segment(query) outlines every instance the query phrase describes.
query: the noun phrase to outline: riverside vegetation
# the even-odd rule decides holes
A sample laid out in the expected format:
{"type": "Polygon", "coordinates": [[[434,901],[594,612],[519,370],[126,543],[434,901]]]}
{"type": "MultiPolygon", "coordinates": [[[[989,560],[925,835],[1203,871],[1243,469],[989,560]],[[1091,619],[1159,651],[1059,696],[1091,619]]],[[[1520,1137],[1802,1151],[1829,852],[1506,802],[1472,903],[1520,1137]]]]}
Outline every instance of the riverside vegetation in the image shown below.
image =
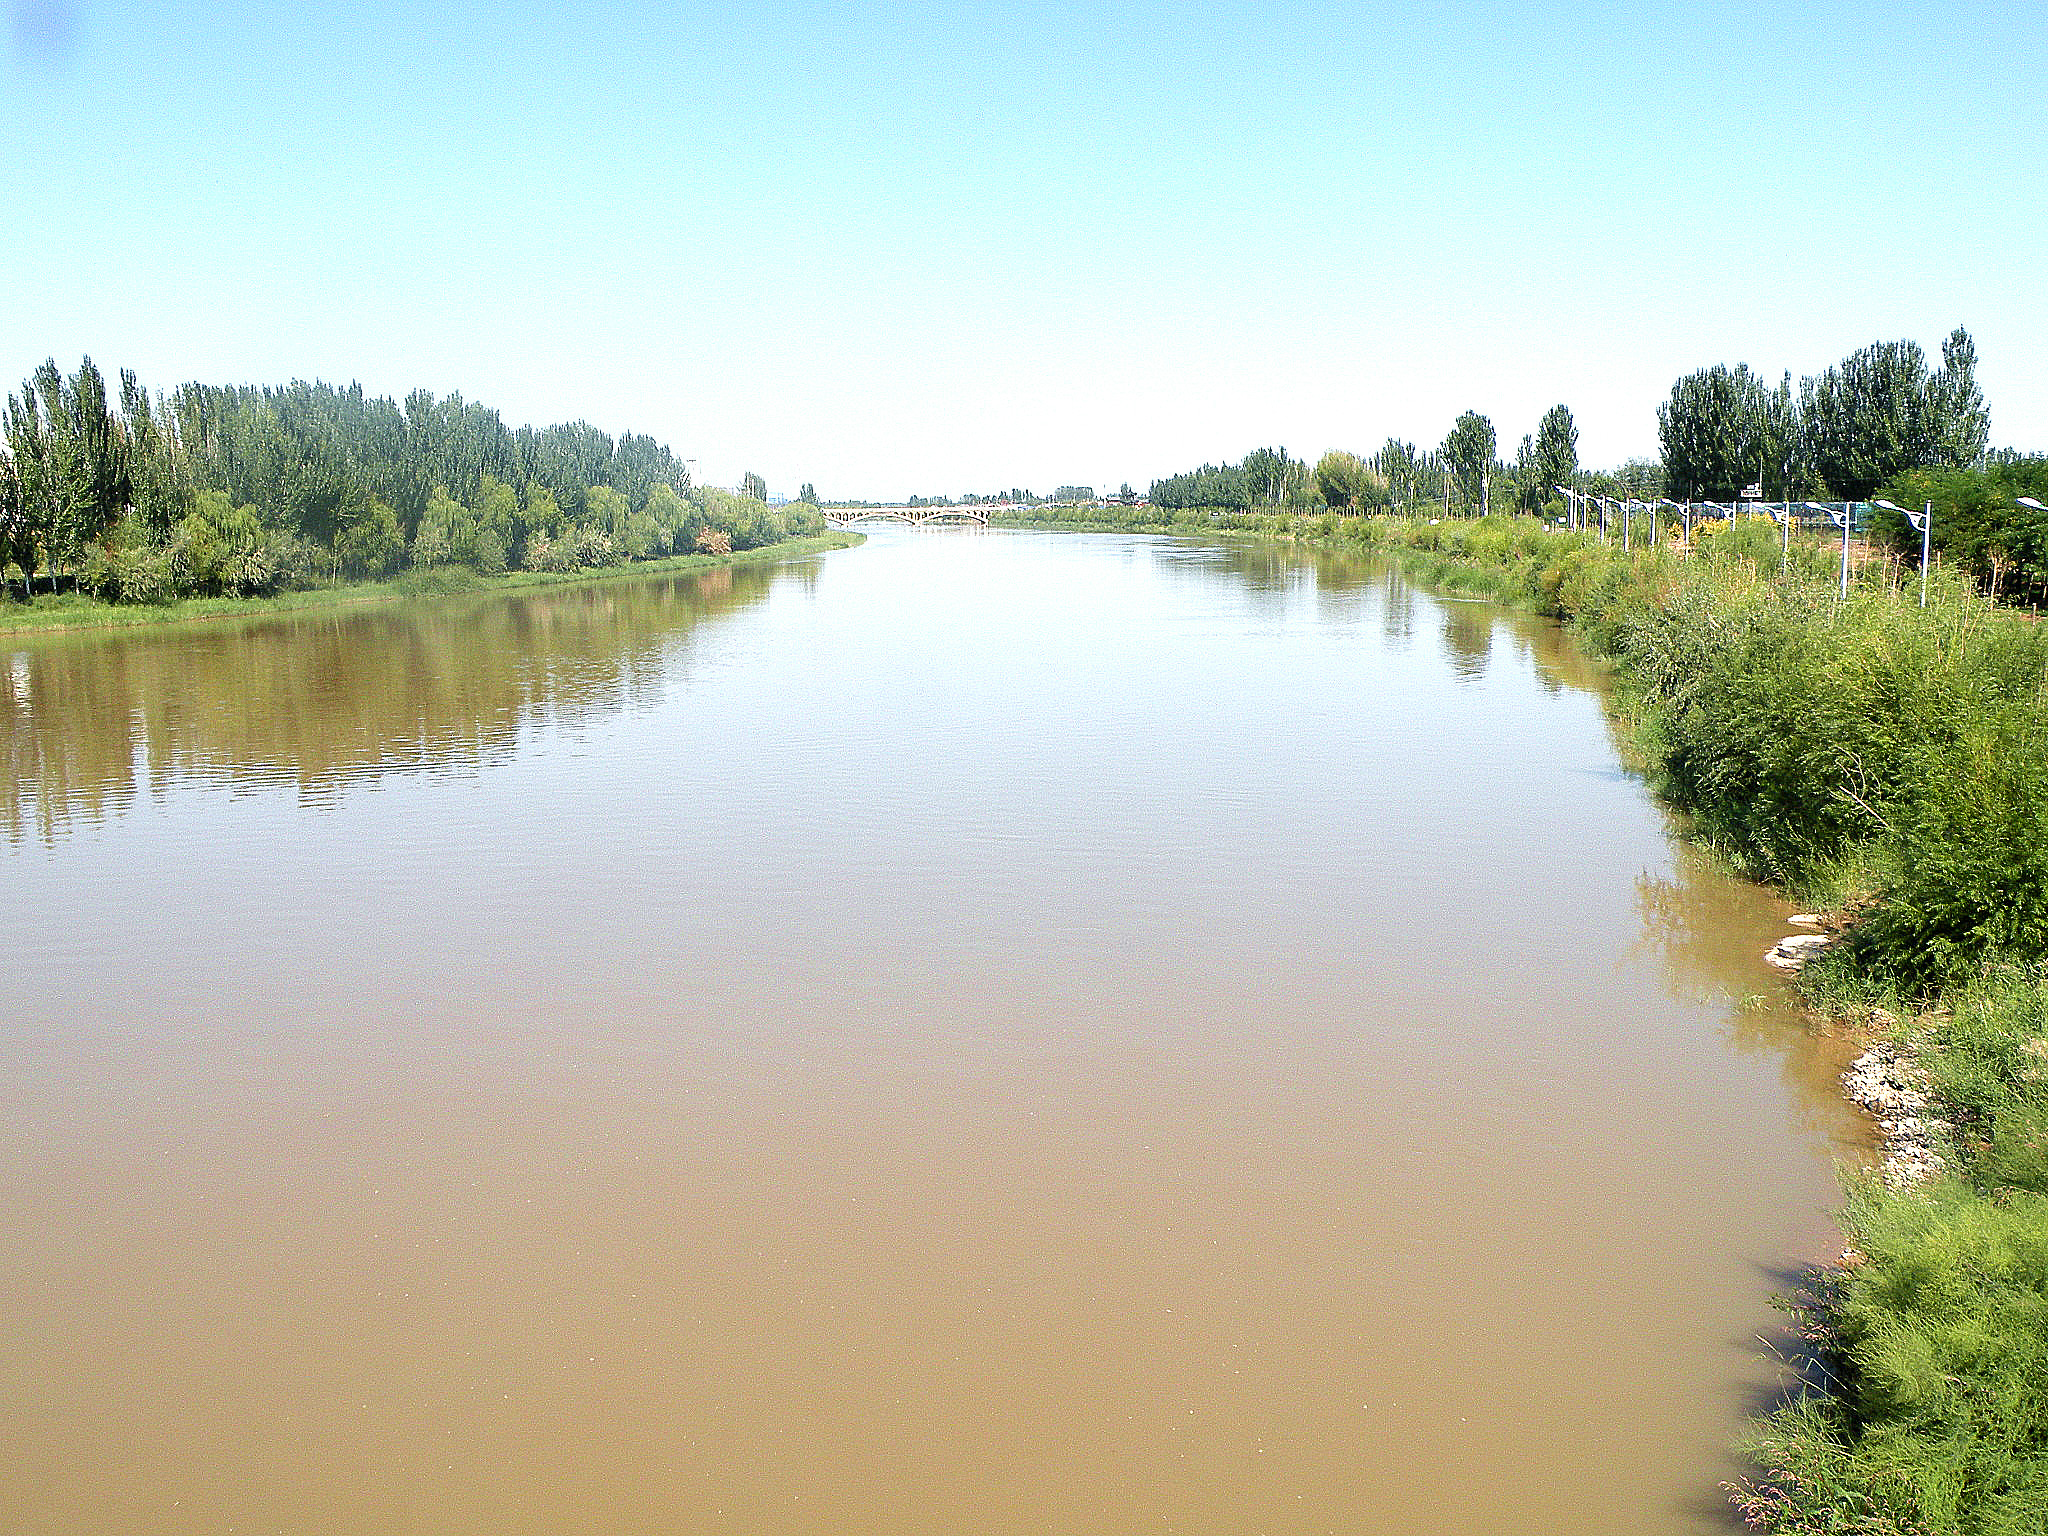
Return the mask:
{"type": "Polygon", "coordinates": [[[1839,915],[1840,940],[1800,980],[1817,1008],[1893,1034],[1928,1074],[1953,1130],[1940,1176],[1918,1190],[1854,1179],[1843,1220],[1852,1246],[1841,1267],[1817,1275],[1795,1308],[1828,1378],[1754,1424],[1748,1447],[1761,1473],[1734,1491],[1741,1512],[1760,1530],[1809,1536],[2037,1536],[2048,1527],[2048,631],[1977,589],[1962,566],[1935,570],[1924,610],[1889,562],[1866,561],[1845,599],[1837,593],[1837,545],[1799,539],[1786,554],[1778,527],[1764,519],[1702,526],[1690,551],[1671,542],[1632,551],[1525,516],[1451,520],[1229,513],[1215,520],[1151,509],[1149,526],[1222,526],[1257,535],[1329,540],[1387,552],[1427,582],[1525,605],[1562,620],[1616,669],[1616,709],[1655,788],[1689,817],[1694,834],[1741,871],[1839,915]]]}
{"type": "Polygon", "coordinates": [[[1890,591],[1874,563],[1845,600],[1836,595],[1831,546],[1796,546],[1784,572],[1778,531],[1765,521],[1707,527],[1692,559],[1665,549],[1627,554],[1521,520],[1450,528],[1404,527],[1392,536],[1433,577],[1526,601],[1565,620],[1616,664],[1625,716],[1656,786],[1691,817],[1699,836],[1747,872],[1844,915],[1842,940],[1803,979],[1818,1006],[1882,1021],[1914,1049],[1955,1123],[1947,1174],[1918,1192],[1859,1182],[1845,1212],[1853,1256],[1802,1300],[1802,1314],[1836,1380],[1756,1424],[1750,1447],[1764,1474],[1737,1492],[1746,1516],[1771,1532],[2017,1535],[2048,1530],[2048,890],[2048,633],[1944,572],[1924,609],[1890,591]]]}
{"type": "Polygon", "coordinates": [[[722,556],[826,533],[815,504],[770,508],[759,476],[749,475],[740,494],[696,486],[673,451],[642,434],[615,438],[585,423],[509,429],[491,408],[417,390],[401,404],[348,387],[299,382],[280,388],[186,386],[154,398],[125,370],[113,397],[89,358],[68,378],[46,361],[5,404],[6,451],[0,454],[0,628],[95,619],[94,605],[204,612],[243,600],[395,580],[414,590],[441,590],[516,571],[554,578],[644,562],[722,556]]]}

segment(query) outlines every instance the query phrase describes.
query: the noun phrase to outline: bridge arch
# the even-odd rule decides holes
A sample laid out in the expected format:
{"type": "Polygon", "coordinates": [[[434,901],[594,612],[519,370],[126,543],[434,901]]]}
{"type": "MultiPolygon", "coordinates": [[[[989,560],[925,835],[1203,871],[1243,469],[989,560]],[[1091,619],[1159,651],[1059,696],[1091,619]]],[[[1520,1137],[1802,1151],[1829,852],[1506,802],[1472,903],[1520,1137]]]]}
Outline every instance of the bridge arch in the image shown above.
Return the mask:
{"type": "Polygon", "coordinates": [[[987,527],[990,519],[985,508],[968,506],[964,507],[920,507],[856,508],[828,510],[825,514],[827,522],[833,526],[848,527],[865,522],[893,522],[913,527],[947,524],[987,527]]]}

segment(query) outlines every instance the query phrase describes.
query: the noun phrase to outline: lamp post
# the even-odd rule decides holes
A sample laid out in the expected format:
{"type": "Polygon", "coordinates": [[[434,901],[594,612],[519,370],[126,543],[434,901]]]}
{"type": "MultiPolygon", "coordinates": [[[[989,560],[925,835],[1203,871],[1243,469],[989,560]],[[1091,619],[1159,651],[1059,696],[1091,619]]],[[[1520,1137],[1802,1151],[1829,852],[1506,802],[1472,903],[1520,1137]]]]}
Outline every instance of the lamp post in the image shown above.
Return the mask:
{"type": "MultiPolygon", "coordinates": [[[[1926,502],[1922,512],[1916,513],[1883,499],[1878,499],[1873,504],[1901,514],[1915,530],[1923,533],[1923,543],[1919,607],[1924,608],[1927,604],[1928,569],[1931,551],[1931,500],[1926,502]]],[[[2019,498],[2025,503],[2029,498],[2019,498]]]]}
{"type": "Polygon", "coordinates": [[[1788,501],[1781,511],[1774,511],[1771,515],[1782,523],[1781,575],[1789,570],[1789,536],[1792,523],[1792,509],[1788,501]]]}
{"type": "Polygon", "coordinates": [[[1686,553],[1690,555],[1690,501],[1682,505],[1667,498],[1660,498],[1659,505],[1668,506],[1681,511],[1683,521],[1684,537],[1686,553]]]}
{"type": "Polygon", "coordinates": [[[1553,485],[1553,490],[1566,499],[1568,507],[1568,514],[1571,519],[1571,525],[1575,531],[1579,525],[1577,498],[1578,493],[1565,487],[1553,485]]]}
{"type": "Polygon", "coordinates": [[[1810,502],[1803,503],[1806,507],[1827,513],[1843,530],[1840,572],[1840,595],[1846,599],[1849,583],[1849,546],[1854,502],[1844,502],[1839,513],[1827,505],[1810,502]]]}

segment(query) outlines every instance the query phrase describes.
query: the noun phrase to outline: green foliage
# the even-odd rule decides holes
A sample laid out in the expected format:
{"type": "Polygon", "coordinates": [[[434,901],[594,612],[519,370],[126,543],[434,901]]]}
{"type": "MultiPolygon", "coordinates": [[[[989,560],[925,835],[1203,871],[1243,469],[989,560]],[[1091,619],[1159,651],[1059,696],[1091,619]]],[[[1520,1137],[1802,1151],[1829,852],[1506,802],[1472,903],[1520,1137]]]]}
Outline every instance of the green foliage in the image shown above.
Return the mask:
{"type": "Polygon", "coordinates": [[[1891,479],[1917,467],[1960,468],[1977,462],[1984,453],[1989,420],[1975,379],[1976,351],[1968,333],[1958,328],[1943,345],[1944,367],[1931,373],[1919,345],[1910,341],[1872,344],[1802,384],[1801,413],[1807,452],[1820,479],[1839,496],[1864,500],[1891,479]]]}
{"type": "Polygon", "coordinates": [[[471,505],[477,522],[483,530],[494,536],[507,549],[512,548],[520,532],[520,507],[517,491],[511,486],[488,472],[480,476],[479,488],[471,505]]]}
{"type": "Polygon", "coordinates": [[[566,516],[549,486],[538,482],[530,482],[526,489],[522,513],[522,533],[525,540],[553,540],[561,534],[567,523],[566,516]]]}
{"type": "Polygon", "coordinates": [[[18,463],[11,454],[0,454],[0,577],[4,577],[8,565],[14,565],[22,577],[24,601],[32,596],[29,579],[35,563],[36,546],[18,463]]]}
{"type": "MultiPolygon", "coordinates": [[[[1299,485],[1303,478],[1303,465],[1291,458],[1285,447],[1262,447],[1247,455],[1239,467],[1242,479],[1243,505],[1250,505],[1253,501],[1268,502],[1277,507],[1284,503],[1290,490],[1299,485]]],[[[1183,502],[1185,506],[1205,503],[1183,502]]]]}
{"type": "Polygon", "coordinates": [[[1313,481],[1317,494],[1328,508],[1346,510],[1372,509],[1386,505],[1386,484],[1385,479],[1372,471],[1356,455],[1340,450],[1330,450],[1319,459],[1313,472],[1313,481]]]}
{"type": "Polygon", "coordinates": [[[165,551],[180,582],[180,589],[222,596],[263,595],[310,585],[317,581],[322,563],[320,553],[307,541],[288,530],[266,528],[254,506],[235,506],[221,491],[209,490],[195,493],[189,513],[179,522],[165,551]]]}
{"type": "Polygon", "coordinates": [[[1556,487],[1574,487],[1578,476],[1577,442],[1578,432],[1570,410],[1559,403],[1545,413],[1532,440],[1524,439],[1527,449],[1521,464],[1520,500],[1524,511],[1541,514],[1556,495],[1556,487]]]}
{"type": "Polygon", "coordinates": [[[1836,497],[1861,500],[1909,470],[1967,468],[1983,459],[1989,423],[1984,400],[1975,379],[1976,351],[1968,334],[1959,328],[1944,343],[1942,369],[1930,370],[1918,344],[1908,341],[1873,344],[1802,382],[1795,395],[1789,374],[1773,389],[1742,365],[1708,367],[1677,381],[1658,413],[1662,459],[1672,496],[1682,499],[1733,500],[1747,483],[1759,482],[1767,499],[1784,500],[1826,492],[1836,497]]]}
{"type": "Polygon", "coordinates": [[[523,563],[525,569],[542,573],[565,574],[582,568],[574,537],[552,537],[546,534],[536,534],[528,542],[523,563]]]}
{"type": "Polygon", "coordinates": [[[1433,467],[1424,455],[1419,455],[1414,444],[1390,437],[1374,457],[1374,466],[1385,478],[1388,488],[1389,505],[1397,511],[1432,493],[1433,467]]]}
{"type": "Polygon", "coordinates": [[[1234,517],[1260,507],[1297,511],[1355,504],[1364,509],[1379,509],[1426,490],[1432,492],[1438,470],[1433,456],[1417,456],[1412,446],[1390,440],[1387,448],[1366,461],[1343,452],[1325,462],[1360,466],[1336,471],[1342,480],[1319,484],[1309,466],[1278,447],[1255,449],[1241,464],[1203,465],[1197,470],[1154,480],[1145,499],[1153,506],[1173,512],[1200,512],[1234,517]],[[1332,490],[1341,498],[1335,504],[1327,499],[1332,490]]]}
{"type": "Polygon", "coordinates": [[[79,589],[103,601],[151,604],[161,604],[174,599],[180,584],[177,562],[170,550],[151,539],[146,523],[138,514],[128,513],[110,530],[104,541],[87,550],[79,574],[79,589]]]}
{"type": "Polygon", "coordinates": [[[1442,456],[1455,480],[1463,500],[1469,505],[1484,505],[1488,498],[1488,484],[1496,452],[1496,434],[1491,420],[1473,411],[1467,411],[1457,419],[1442,446],[1442,456]]]}
{"type": "Polygon", "coordinates": [[[406,555],[406,543],[394,509],[383,501],[372,496],[341,531],[336,542],[337,563],[345,574],[356,579],[379,579],[396,570],[406,555]]]}
{"type": "Polygon", "coordinates": [[[695,528],[699,523],[693,504],[686,501],[669,486],[664,484],[653,487],[642,514],[652,529],[652,545],[657,554],[685,552],[691,547],[695,528]]]}
{"type": "Polygon", "coordinates": [[[2009,1536],[2048,1529],[2048,1262],[2048,987],[2037,967],[2004,967],[1950,993],[1953,1014],[1919,1053],[1955,1127],[1950,1173],[1925,1194],[1894,1192],[1872,1182],[1855,1193],[1844,1220],[1861,1261],[1807,1298],[1807,1323],[1833,1358],[1844,1388],[1831,1396],[1807,1398],[1759,1422],[1750,1449],[1769,1474],[1747,1502],[1763,1529],[1788,1533],[1890,1531],[2009,1536]]]}
{"type": "Polygon", "coordinates": [[[1952,1015],[1942,1031],[1939,1048],[1922,1053],[1937,1090],[1956,1122],[1958,1150],[1974,1185],[1986,1195],[2013,1189],[2048,1197],[2048,991],[2037,969],[2012,965],[1951,994],[1952,1015]]]}
{"type": "MultiPolygon", "coordinates": [[[[1850,932],[1843,955],[1860,969],[1913,994],[1927,994],[1970,977],[1988,960],[2048,955],[2048,728],[2048,714],[2036,697],[2000,703],[1984,700],[1915,743],[1905,771],[1919,779],[1899,794],[1886,839],[1894,866],[1874,906],[1850,932]]],[[[1936,686],[1956,681],[1952,672],[1937,679],[1936,686]]]]}
{"type": "Polygon", "coordinates": [[[1147,499],[1156,506],[1167,508],[1212,508],[1243,510],[1252,504],[1260,489],[1253,476],[1240,466],[1204,464],[1197,470],[1152,481],[1147,499]]]}
{"type": "Polygon", "coordinates": [[[1748,872],[1806,893],[1835,890],[1849,877],[1864,883],[1862,920],[1831,962],[1873,985],[1924,995],[1999,963],[2048,954],[2048,632],[1998,611],[1954,581],[1936,583],[1929,609],[1891,593],[1876,565],[1865,566],[1848,602],[1837,599],[1832,551],[1814,540],[1795,540],[1789,570],[1780,576],[1780,531],[1762,519],[1707,526],[1689,559],[1667,547],[1629,552],[1526,519],[1501,517],[1433,526],[1406,520],[1385,523],[1383,542],[1495,573],[1496,589],[1570,621],[1589,643],[1615,657],[1652,773],[1664,794],[1692,817],[1695,833],[1748,872]]]}
{"type": "MultiPolygon", "coordinates": [[[[2037,603],[2048,598],[2048,513],[2021,505],[2023,495],[2048,504],[2048,456],[2013,456],[1975,468],[1912,468],[1880,487],[1881,498],[1914,510],[1933,504],[1932,546],[1937,555],[1966,569],[1994,598],[2037,603]]],[[[1873,514],[1873,533],[1917,565],[1922,547],[1921,534],[1901,514],[1879,507],[1873,514]]]]}
{"type": "MultiPolygon", "coordinates": [[[[412,563],[421,570],[455,566],[486,575],[501,573],[509,567],[505,540],[477,511],[458,502],[444,489],[436,487],[427,500],[412,545],[412,563]]],[[[509,525],[510,508],[494,505],[493,512],[504,517],[509,525]]]]}
{"type": "Polygon", "coordinates": [[[1811,1396],[1759,1423],[1747,1449],[1769,1472],[1756,1497],[1746,1500],[1753,1521],[1771,1532],[1957,1536],[2039,1536],[2048,1510],[2048,1261],[2048,1201],[2027,1193],[1989,1202],[1960,1184],[1942,1183],[1926,1196],[1865,1189],[1852,1202],[1847,1221],[1863,1260],[1817,1301],[1814,1314],[1842,1363],[1846,1391],[1836,1397],[1811,1396]]]}
{"type": "Polygon", "coordinates": [[[7,452],[0,456],[0,578],[13,566],[25,598],[69,584],[108,600],[157,602],[192,593],[226,596],[273,592],[324,580],[382,578],[407,565],[491,574],[523,561],[538,569],[652,558],[692,546],[697,529],[718,522],[743,549],[824,527],[814,506],[770,515],[759,475],[748,477],[752,498],[692,499],[686,465],[643,434],[613,438],[583,422],[513,431],[486,407],[417,390],[401,404],[318,383],[267,389],[187,385],[155,401],[124,371],[117,403],[89,359],[68,379],[46,361],[4,405],[7,452]]]}
{"type": "Polygon", "coordinates": [[[1783,501],[1805,485],[1799,418],[1789,376],[1773,390],[1741,363],[1731,369],[1718,364],[1680,379],[1657,412],[1663,466],[1674,498],[1693,500],[1733,500],[1751,482],[1762,484],[1766,496],[1783,501]]]}

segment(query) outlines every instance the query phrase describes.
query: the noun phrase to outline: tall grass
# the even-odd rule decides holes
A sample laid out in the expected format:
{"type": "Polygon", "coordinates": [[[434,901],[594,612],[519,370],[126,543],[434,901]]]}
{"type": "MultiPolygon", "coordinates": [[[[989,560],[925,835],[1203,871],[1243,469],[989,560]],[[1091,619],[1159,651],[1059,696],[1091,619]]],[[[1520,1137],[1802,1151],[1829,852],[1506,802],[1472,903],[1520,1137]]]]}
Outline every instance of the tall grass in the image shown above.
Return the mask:
{"type": "Polygon", "coordinates": [[[1844,1220],[1857,1256],[1803,1302],[1808,1324],[1835,1360],[1839,1391],[1809,1395],[1754,1424],[1746,1448],[1763,1474],[1738,1492],[1738,1502],[1759,1530],[1800,1535],[1928,1532],[1930,1536],[2037,1536],[2048,1527],[2048,992],[2038,968],[2014,968],[1987,973],[1947,995],[1953,1016],[1937,1024],[1920,1054],[1955,1125],[1949,1173],[1923,1192],[1903,1193],[1869,1181],[1854,1188],[1844,1220]]]}

